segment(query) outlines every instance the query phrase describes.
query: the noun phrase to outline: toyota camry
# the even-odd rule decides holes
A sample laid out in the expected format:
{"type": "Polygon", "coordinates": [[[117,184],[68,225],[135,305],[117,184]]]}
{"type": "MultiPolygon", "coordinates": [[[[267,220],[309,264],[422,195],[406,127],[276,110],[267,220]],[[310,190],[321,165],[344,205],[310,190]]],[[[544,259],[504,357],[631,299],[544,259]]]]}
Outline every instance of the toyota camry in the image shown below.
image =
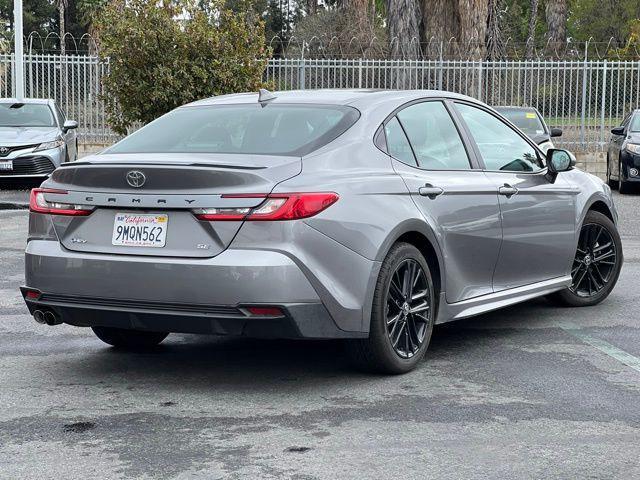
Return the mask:
{"type": "Polygon", "coordinates": [[[31,196],[24,299],[37,322],[89,327],[106,343],[122,349],[151,348],[173,332],[280,338],[344,339],[348,351],[360,367],[388,373],[408,372],[426,355],[434,324],[465,318],[541,296],[570,307],[595,305],[607,297],[616,283],[623,260],[616,213],[609,187],[596,177],[575,168],[575,158],[567,151],[551,148],[545,153],[518,128],[481,102],[465,96],[439,91],[330,90],[274,92],[264,91],[204,99],[173,110],[99,154],[60,166],[31,196]]]}

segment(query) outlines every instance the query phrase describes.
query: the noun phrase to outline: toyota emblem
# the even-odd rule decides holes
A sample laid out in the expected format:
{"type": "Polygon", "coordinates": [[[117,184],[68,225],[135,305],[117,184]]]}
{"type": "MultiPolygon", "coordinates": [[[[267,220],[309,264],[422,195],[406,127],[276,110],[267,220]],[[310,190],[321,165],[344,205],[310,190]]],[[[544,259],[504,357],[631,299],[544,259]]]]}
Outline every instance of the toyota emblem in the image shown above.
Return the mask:
{"type": "Polygon", "coordinates": [[[10,149],[8,147],[4,146],[2,147],[0,147],[0,155],[4,156],[8,154],[10,149]]]}
{"type": "Polygon", "coordinates": [[[138,188],[142,187],[146,181],[146,176],[140,171],[129,171],[126,175],[126,181],[131,187],[138,188]]]}

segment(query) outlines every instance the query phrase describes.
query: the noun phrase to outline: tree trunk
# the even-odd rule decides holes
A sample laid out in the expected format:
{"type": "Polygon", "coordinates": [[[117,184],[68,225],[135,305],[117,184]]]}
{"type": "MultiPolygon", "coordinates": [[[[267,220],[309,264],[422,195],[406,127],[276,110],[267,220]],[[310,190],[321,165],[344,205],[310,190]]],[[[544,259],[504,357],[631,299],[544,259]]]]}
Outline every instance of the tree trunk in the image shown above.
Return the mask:
{"type": "Polygon", "coordinates": [[[319,0],[307,0],[307,14],[310,15],[314,15],[317,13],[318,1],[319,0]]]}
{"type": "Polygon", "coordinates": [[[60,45],[60,51],[61,55],[65,55],[66,51],[65,38],[65,0],[59,0],[59,23],[60,45]]]}
{"type": "Polygon", "coordinates": [[[565,49],[567,36],[567,4],[566,0],[547,0],[546,13],[546,17],[548,29],[548,45],[549,53],[556,58],[561,57],[565,49]]]}
{"type": "Polygon", "coordinates": [[[525,54],[527,59],[532,59],[534,54],[535,40],[535,36],[537,20],[538,10],[538,0],[530,0],[530,15],[528,25],[528,31],[526,43],[526,52],[525,54]]]}
{"type": "Polygon", "coordinates": [[[484,59],[486,51],[486,35],[489,0],[423,0],[424,41],[432,47],[434,43],[443,45],[443,53],[454,58],[484,59]]]}
{"type": "Polygon", "coordinates": [[[416,0],[387,0],[387,20],[389,29],[390,47],[390,54],[392,58],[403,59],[419,59],[420,53],[419,6],[416,0]]]}
{"type": "Polygon", "coordinates": [[[487,21],[486,40],[486,49],[487,51],[486,58],[490,60],[500,60],[506,57],[506,51],[502,36],[502,29],[500,12],[503,0],[489,0],[487,21]]]}

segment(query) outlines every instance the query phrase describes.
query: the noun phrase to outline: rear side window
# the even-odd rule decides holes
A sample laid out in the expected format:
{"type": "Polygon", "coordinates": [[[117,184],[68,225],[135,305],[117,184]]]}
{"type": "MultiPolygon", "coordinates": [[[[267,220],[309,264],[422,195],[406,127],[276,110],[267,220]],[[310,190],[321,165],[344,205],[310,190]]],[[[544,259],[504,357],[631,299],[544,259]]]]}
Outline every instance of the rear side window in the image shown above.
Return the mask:
{"type": "Polygon", "coordinates": [[[399,112],[397,116],[405,131],[413,149],[419,168],[431,170],[447,170],[470,169],[470,163],[462,140],[453,121],[443,103],[438,101],[430,101],[412,105],[399,112]]]}
{"type": "Polygon", "coordinates": [[[387,142],[388,153],[395,158],[407,164],[415,166],[416,162],[415,158],[408,140],[398,120],[394,116],[385,126],[385,131],[387,142]]]}
{"type": "Polygon", "coordinates": [[[182,107],[163,116],[111,147],[104,153],[216,153],[265,154],[291,156],[305,155],[329,143],[350,128],[359,118],[359,111],[351,107],[330,105],[274,104],[262,106],[253,104],[182,107]]]}

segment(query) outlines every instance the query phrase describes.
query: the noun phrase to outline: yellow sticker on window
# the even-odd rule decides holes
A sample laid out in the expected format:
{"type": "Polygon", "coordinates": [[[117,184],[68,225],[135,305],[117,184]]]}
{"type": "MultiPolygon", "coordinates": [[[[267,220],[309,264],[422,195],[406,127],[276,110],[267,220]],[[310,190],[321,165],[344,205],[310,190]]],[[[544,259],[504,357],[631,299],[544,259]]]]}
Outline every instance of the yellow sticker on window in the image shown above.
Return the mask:
{"type": "Polygon", "coordinates": [[[525,114],[527,119],[528,118],[534,119],[536,118],[536,114],[532,112],[526,112],[525,114]]]}

